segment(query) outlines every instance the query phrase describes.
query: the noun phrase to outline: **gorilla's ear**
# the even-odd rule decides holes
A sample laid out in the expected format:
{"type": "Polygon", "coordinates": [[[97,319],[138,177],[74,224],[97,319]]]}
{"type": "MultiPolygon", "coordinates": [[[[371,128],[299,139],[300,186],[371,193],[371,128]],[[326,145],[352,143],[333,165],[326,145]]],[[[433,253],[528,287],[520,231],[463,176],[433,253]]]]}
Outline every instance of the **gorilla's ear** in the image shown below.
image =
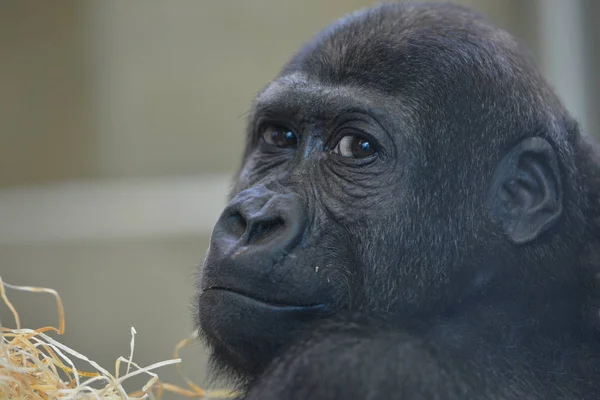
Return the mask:
{"type": "Polygon", "coordinates": [[[523,244],[535,239],[554,224],[561,216],[563,207],[562,202],[563,196],[559,165],[555,151],[547,141],[538,137],[532,137],[524,140],[511,149],[500,162],[494,174],[488,194],[489,205],[494,216],[499,219],[505,232],[511,241],[516,244],[523,244]]]}

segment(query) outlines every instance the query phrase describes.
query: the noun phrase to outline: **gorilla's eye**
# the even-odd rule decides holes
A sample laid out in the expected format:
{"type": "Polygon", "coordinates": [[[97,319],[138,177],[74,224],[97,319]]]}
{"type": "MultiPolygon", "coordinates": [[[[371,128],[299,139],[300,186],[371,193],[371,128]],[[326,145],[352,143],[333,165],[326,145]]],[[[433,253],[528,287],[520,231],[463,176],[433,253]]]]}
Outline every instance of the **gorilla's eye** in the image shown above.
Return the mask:
{"type": "Polygon", "coordinates": [[[346,135],[341,139],[333,150],[334,153],[345,157],[358,158],[365,158],[373,156],[377,153],[376,152],[374,145],[368,140],[359,136],[353,135],[346,135]]]}
{"type": "Polygon", "coordinates": [[[298,143],[298,138],[296,134],[288,129],[280,126],[268,125],[263,130],[261,136],[263,140],[269,144],[282,148],[295,148],[298,143]]]}

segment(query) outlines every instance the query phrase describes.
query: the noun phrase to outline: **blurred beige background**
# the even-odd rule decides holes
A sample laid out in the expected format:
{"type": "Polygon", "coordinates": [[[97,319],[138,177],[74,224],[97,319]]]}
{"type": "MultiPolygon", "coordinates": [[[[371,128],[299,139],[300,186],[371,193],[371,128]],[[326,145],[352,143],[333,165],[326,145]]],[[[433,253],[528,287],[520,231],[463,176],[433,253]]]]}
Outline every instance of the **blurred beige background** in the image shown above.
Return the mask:
{"type": "MultiPolygon", "coordinates": [[[[243,141],[244,116],[254,95],[271,79],[296,48],[330,22],[348,12],[376,2],[364,0],[292,1],[270,0],[117,0],[40,2],[27,0],[3,0],[0,4],[0,276],[11,284],[48,286],[60,291],[68,314],[65,343],[110,368],[117,357],[128,353],[130,325],[137,329],[136,360],[143,365],[170,357],[174,344],[192,331],[191,297],[193,293],[193,274],[206,252],[211,227],[224,204],[229,178],[238,164],[243,141]]],[[[592,0],[467,0],[459,2],[471,5],[527,43],[571,111],[576,114],[587,131],[599,133],[600,78],[596,74],[600,66],[600,29],[595,22],[600,18],[600,2],[592,0]]],[[[41,295],[11,293],[27,327],[36,327],[56,321],[52,299],[41,295]]],[[[206,352],[199,344],[184,352],[184,371],[199,383],[206,383],[206,352]]],[[[2,324],[14,324],[6,309],[0,305],[2,324]]],[[[168,380],[179,382],[173,369],[165,369],[161,375],[168,380]]]]}

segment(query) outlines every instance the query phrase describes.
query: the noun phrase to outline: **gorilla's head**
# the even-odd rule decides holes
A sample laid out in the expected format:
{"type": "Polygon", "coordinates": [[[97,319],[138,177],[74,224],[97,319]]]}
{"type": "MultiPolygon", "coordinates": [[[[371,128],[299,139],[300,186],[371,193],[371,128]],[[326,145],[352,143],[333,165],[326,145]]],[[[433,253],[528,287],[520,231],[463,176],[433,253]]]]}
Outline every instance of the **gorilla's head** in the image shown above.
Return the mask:
{"type": "Polygon", "coordinates": [[[565,268],[584,251],[579,244],[592,234],[582,218],[589,206],[586,179],[577,174],[578,164],[584,159],[577,127],[519,45],[508,35],[462,7],[451,5],[384,5],[352,14],[324,30],[298,52],[255,100],[249,119],[246,149],[230,202],[217,223],[198,284],[198,325],[220,364],[245,378],[259,373],[278,350],[320,318],[352,311],[403,316],[443,314],[478,296],[512,296],[529,291],[532,283],[550,293],[558,286],[574,285],[579,278],[577,268],[565,268]]]}

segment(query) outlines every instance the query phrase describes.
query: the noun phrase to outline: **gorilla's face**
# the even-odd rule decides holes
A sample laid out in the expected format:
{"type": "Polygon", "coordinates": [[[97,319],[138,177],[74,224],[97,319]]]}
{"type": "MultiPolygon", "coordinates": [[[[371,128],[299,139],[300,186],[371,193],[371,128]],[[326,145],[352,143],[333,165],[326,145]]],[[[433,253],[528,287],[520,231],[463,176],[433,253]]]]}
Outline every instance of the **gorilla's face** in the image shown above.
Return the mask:
{"type": "Polygon", "coordinates": [[[548,122],[548,102],[531,87],[545,87],[543,79],[517,51],[514,41],[477,20],[460,8],[443,15],[444,7],[417,7],[394,4],[355,14],[334,24],[296,53],[277,78],[258,97],[250,114],[245,154],[229,203],[216,225],[198,285],[198,325],[213,352],[213,360],[245,380],[257,375],[281,348],[316,326],[315,320],[354,313],[374,315],[399,324],[447,315],[495,289],[502,297],[544,282],[549,286],[572,279],[571,268],[554,268],[550,274],[547,261],[555,262],[563,236],[553,226],[563,219],[563,193],[559,157],[546,137],[558,137],[560,125],[548,122]]]}
{"type": "MultiPolygon", "coordinates": [[[[447,274],[426,254],[444,254],[436,245],[445,245],[437,230],[449,222],[430,219],[424,211],[440,196],[414,189],[421,151],[408,119],[396,118],[405,105],[392,97],[360,88],[326,86],[299,73],[276,79],[257,99],[251,116],[244,162],[229,204],[216,225],[199,284],[199,325],[218,358],[247,372],[260,367],[253,363],[263,360],[314,319],[344,310],[410,310],[416,303],[422,309],[440,297],[447,274]]],[[[451,242],[455,244],[460,238],[454,235],[451,242]]]]}

